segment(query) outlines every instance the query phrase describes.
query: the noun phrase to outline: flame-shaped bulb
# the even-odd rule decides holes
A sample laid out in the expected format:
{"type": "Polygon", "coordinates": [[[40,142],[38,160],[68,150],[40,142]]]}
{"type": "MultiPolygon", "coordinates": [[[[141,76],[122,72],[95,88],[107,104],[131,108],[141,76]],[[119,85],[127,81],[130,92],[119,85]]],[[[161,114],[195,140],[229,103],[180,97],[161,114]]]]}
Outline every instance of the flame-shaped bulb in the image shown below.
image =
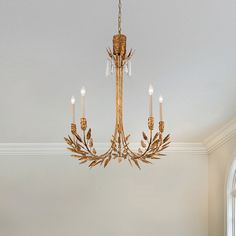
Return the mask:
{"type": "Polygon", "coordinates": [[[86,91],[85,87],[82,87],[80,93],[81,91],[81,96],[85,96],[86,95],[86,91]]]}
{"type": "Polygon", "coordinates": [[[163,103],[163,97],[161,95],[159,98],[159,102],[162,103],[163,103]]]}
{"type": "Polygon", "coordinates": [[[153,95],[154,91],[153,87],[150,83],[149,88],[149,90],[148,91],[150,96],[153,95]]]}
{"type": "Polygon", "coordinates": [[[71,103],[72,105],[75,104],[75,97],[73,95],[71,98],[71,103]]]}

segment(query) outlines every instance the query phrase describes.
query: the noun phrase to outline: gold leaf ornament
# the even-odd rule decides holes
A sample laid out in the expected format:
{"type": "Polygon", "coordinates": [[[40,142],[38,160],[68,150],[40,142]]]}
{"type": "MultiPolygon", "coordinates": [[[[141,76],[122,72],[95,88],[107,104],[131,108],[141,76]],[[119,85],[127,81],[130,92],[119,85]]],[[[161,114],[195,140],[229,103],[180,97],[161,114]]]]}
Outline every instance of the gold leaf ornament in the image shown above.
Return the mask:
{"type": "Polygon", "coordinates": [[[146,147],[146,143],[142,140],[141,141],[141,145],[144,149],[146,147]]]}
{"type": "Polygon", "coordinates": [[[148,138],[147,136],[143,131],[142,135],[143,134],[144,141],[145,139],[147,142],[148,138]]]}
{"type": "Polygon", "coordinates": [[[87,133],[87,136],[86,137],[88,141],[91,137],[91,128],[90,128],[87,133]]]}

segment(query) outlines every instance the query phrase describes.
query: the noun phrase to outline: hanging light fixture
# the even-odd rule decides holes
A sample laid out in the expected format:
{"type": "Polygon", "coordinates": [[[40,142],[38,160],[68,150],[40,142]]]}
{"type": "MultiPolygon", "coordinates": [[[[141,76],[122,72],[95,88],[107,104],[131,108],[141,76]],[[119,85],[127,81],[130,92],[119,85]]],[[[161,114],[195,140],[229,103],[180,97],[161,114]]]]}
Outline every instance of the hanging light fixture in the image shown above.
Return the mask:
{"type": "Polygon", "coordinates": [[[119,0],[118,27],[118,34],[113,36],[113,52],[111,49],[107,49],[108,57],[106,68],[106,76],[109,76],[116,72],[116,123],[114,132],[111,138],[111,145],[105,153],[98,155],[94,147],[91,131],[91,129],[87,129],[87,123],[85,111],[85,99],[86,91],[84,87],[81,90],[81,113],[80,126],[82,131],[82,135],[78,134],[75,119],[75,98],[71,97],[72,112],[71,135],[65,138],[65,142],[69,145],[68,149],[73,152],[72,156],[78,158],[81,164],[84,163],[88,163],[90,168],[100,165],[106,167],[112,159],[117,159],[119,163],[123,160],[128,160],[131,166],[136,165],[140,170],[140,163],[151,163],[152,160],[161,158],[159,157],[165,155],[161,153],[170,143],[170,134],[163,138],[164,126],[162,105],[163,103],[163,98],[159,97],[160,112],[159,131],[153,133],[154,128],[153,105],[153,97],[154,89],[150,84],[149,89],[149,116],[148,121],[149,137],[144,131],[142,134],[142,139],[138,151],[132,151],[129,146],[129,139],[130,135],[126,135],[123,126],[123,74],[125,73],[131,76],[131,59],[133,55],[133,51],[132,49],[126,54],[126,36],[121,33],[121,0],[119,0]]]}

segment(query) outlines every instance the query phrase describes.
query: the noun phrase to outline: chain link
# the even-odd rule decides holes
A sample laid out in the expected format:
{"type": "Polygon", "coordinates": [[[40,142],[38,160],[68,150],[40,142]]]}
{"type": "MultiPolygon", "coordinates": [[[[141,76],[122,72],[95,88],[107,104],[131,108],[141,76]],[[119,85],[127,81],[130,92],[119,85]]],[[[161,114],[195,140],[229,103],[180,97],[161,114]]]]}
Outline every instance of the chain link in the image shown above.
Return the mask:
{"type": "Polygon", "coordinates": [[[118,33],[121,34],[121,19],[122,15],[121,10],[122,7],[121,0],[119,0],[118,9],[119,7],[118,20],[118,33]]]}

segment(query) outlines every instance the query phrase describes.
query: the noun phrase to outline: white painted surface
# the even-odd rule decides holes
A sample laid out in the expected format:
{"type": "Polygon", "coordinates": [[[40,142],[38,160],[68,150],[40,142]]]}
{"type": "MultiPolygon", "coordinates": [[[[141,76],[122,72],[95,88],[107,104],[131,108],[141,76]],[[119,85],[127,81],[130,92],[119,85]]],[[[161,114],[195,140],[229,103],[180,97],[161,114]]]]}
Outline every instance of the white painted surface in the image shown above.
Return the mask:
{"type": "Polygon", "coordinates": [[[171,154],[152,165],[144,167],[141,171],[129,167],[127,162],[120,165],[116,163],[105,170],[101,169],[90,170],[84,167],[79,166],[77,160],[67,157],[59,156],[55,157],[15,156],[0,157],[0,235],[9,236],[50,236],[54,235],[61,236],[69,235],[100,236],[109,235],[118,236],[122,235],[137,236],[154,236],[158,235],[173,236],[208,236],[208,230],[208,200],[208,184],[206,180],[208,173],[206,156],[196,156],[196,154],[185,153],[171,154]]]}
{"type": "Polygon", "coordinates": [[[227,181],[234,158],[236,158],[236,136],[230,140],[226,143],[214,151],[209,155],[209,236],[222,236],[222,235],[226,236],[226,230],[227,226],[226,221],[226,206],[227,206],[226,202],[227,198],[226,194],[227,192],[227,181]]]}
{"type": "MultiPolygon", "coordinates": [[[[116,32],[117,20],[117,2],[108,0],[95,1],[53,0],[30,1],[26,0],[0,0],[0,19],[1,25],[0,52],[0,142],[61,142],[63,137],[69,130],[71,118],[70,109],[70,95],[76,95],[78,100],[80,88],[84,85],[87,89],[87,110],[89,124],[93,129],[96,142],[106,142],[110,140],[111,131],[113,130],[115,109],[114,105],[115,97],[114,79],[106,79],[104,74],[106,57],[105,47],[111,46],[112,36],[116,32]]],[[[161,93],[164,97],[164,116],[166,120],[166,128],[171,131],[174,140],[178,142],[199,142],[235,115],[236,93],[236,62],[235,58],[236,52],[235,42],[236,38],[235,24],[236,20],[236,2],[231,0],[197,0],[161,1],[152,0],[146,1],[133,1],[123,1],[124,9],[123,13],[124,31],[128,37],[128,47],[136,49],[133,63],[133,77],[125,79],[125,125],[132,136],[134,142],[138,141],[142,131],[147,127],[148,105],[148,86],[151,82],[155,88],[154,99],[154,113],[157,121],[158,113],[158,97],[161,93]]]]}
{"type": "MultiPolygon", "coordinates": [[[[0,143],[0,156],[13,155],[21,156],[36,155],[40,156],[41,155],[47,155],[51,156],[56,155],[65,155],[69,156],[71,153],[67,149],[68,145],[64,143],[0,143]]],[[[162,152],[166,154],[173,153],[186,153],[195,154],[200,156],[202,155],[207,156],[207,149],[203,144],[199,143],[171,143],[167,149],[162,152]]],[[[95,143],[94,146],[99,153],[97,154],[102,153],[110,147],[110,143],[95,143]]],[[[136,152],[141,145],[138,143],[131,143],[130,148],[136,152]]]]}
{"type": "Polygon", "coordinates": [[[210,135],[204,141],[204,143],[209,153],[214,152],[212,151],[216,150],[229,141],[236,136],[236,117],[233,118],[233,119],[226,123],[226,124],[210,135]]]}
{"type": "Polygon", "coordinates": [[[235,186],[236,168],[236,157],[235,157],[232,162],[228,172],[227,174],[228,174],[226,186],[227,186],[226,193],[226,201],[227,201],[225,205],[227,207],[226,210],[226,215],[225,220],[227,221],[225,227],[227,235],[228,236],[234,236],[235,234],[235,209],[235,196],[236,198],[235,191],[235,186]]]}

